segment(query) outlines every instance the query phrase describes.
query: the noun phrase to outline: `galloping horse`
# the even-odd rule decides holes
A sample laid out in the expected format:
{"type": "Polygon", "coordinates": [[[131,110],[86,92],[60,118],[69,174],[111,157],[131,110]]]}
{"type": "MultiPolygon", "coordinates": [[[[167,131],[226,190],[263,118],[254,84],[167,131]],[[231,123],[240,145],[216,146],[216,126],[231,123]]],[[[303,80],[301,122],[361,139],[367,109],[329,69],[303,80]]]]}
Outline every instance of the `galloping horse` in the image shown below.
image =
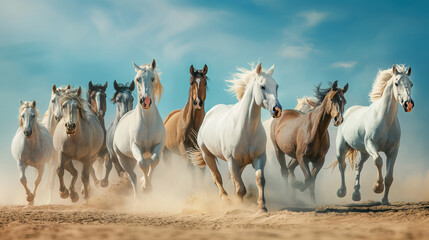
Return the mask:
{"type": "Polygon", "coordinates": [[[69,85],[65,88],[59,87],[57,88],[55,84],[52,87],[51,99],[50,100],[48,108],[43,118],[42,123],[48,130],[50,135],[53,136],[56,127],[59,121],[61,120],[62,116],[61,108],[59,103],[61,95],[66,91],[71,89],[70,85],[69,85]]]}
{"type": "Polygon", "coordinates": [[[137,181],[134,169],[137,161],[144,174],[141,180],[141,184],[142,190],[151,190],[151,177],[154,170],[158,163],[164,148],[166,135],[164,125],[161,117],[154,101],[159,101],[163,90],[158,73],[156,71],[156,62],[153,58],[152,64],[147,64],[139,66],[133,63],[136,72],[135,81],[137,89],[139,102],[135,108],[123,116],[116,127],[113,143],[113,148],[122,166],[130,177],[134,192],[134,197],[137,198],[137,181]]]}
{"type": "Polygon", "coordinates": [[[78,174],[72,163],[72,160],[82,161],[83,167],[81,178],[84,185],[84,197],[86,201],[89,196],[89,175],[93,164],[103,144],[104,138],[104,133],[102,127],[97,118],[89,109],[89,105],[81,96],[81,88],[79,87],[77,91],[67,91],[61,96],[60,101],[63,117],[56,128],[53,139],[54,146],[59,155],[60,166],[57,170],[60,182],[60,196],[63,198],[71,197],[72,203],[78,201],[79,197],[74,187],[78,174]],[[72,180],[68,191],[64,184],[64,168],[72,174],[72,180]]]}
{"type": "Polygon", "coordinates": [[[411,89],[413,84],[409,77],[411,73],[411,67],[407,69],[404,65],[393,65],[392,69],[382,70],[379,71],[373,84],[372,91],[369,93],[372,104],[368,106],[353,106],[346,111],[344,124],[339,128],[336,141],[337,158],[341,175],[341,185],[337,193],[338,197],[344,197],[346,194],[346,189],[344,175],[346,165],[344,160],[347,156],[353,168],[357,152],[360,152],[360,156],[356,164],[356,180],[352,197],[355,202],[361,200],[360,187],[360,174],[364,163],[370,156],[373,158],[378,169],[378,177],[373,189],[375,193],[381,193],[384,189],[382,174],[382,169],[383,161],[378,152],[384,152],[387,158],[386,163],[386,170],[385,183],[386,187],[382,201],[383,204],[389,204],[388,196],[390,187],[393,181],[393,170],[399,148],[401,131],[397,115],[399,103],[401,104],[405,112],[411,112],[414,106],[414,102],[411,97],[411,89]]]}
{"type": "MultiPolygon", "coordinates": [[[[31,102],[21,102],[19,114],[19,124],[20,126],[15,135],[12,141],[11,149],[13,157],[15,158],[18,163],[18,168],[20,172],[20,180],[26,191],[28,204],[33,206],[36,193],[36,191],[43,175],[45,164],[49,164],[50,167],[55,166],[54,162],[55,151],[53,146],[52,139],[46,127],[39,123],[39,115],[35,101],[31,102]],[[37,175],[34,188],[33,193],[28,189],[25,173],[27,166],[31,166],[37,169],[37,175]]],[[[50,174],[54,174],[53,170],[50,174]]]]}
{"type": "Polygon", "coordinates": [[[318,86],[315,91],[317,98],[321,104],[311,112],[304,114],[298,111],[292,110],[284,110],[281,117],[272,121],[271,130],[271,139],[273,144],[277,159],[281,167],[281,173],[286,183],[289,173],[292,179],[291,183],[293,187],[303,191],[308,187],[310,188],[310,195],[313,202],[316,202],[314,193],[316,176],[323,165],[325,160],[325,156],[330,146],[328,128],[332,118],[334,119],[334,125],[339,126],[343,120],[343,111],[346,101],[343,94],[348,90],[348,83],[343,89],[337,88],[337,81],[335,81],[329,89],[322,89],[318,86]],[[295,180],[294,170],[299,163],[305,178],[305,183],[295,180]],[[285,154],[292,158],[291,162],[286,167],[285,154]],[[312,165],[311,171],[309,165],[310,161],[312,165]]]}
{"type": "Polygon", "coordinates": [[[207,81],[207,76],[208,68],[206,64],[202,70],[195,70],[192,64],[190,70],[190,84],[188,101],[186,103],[183,109],[172,111],[165,119],[164,124],[166,131],[166,145],[164,157],[168,151],[179,155],[188,160],[188,164],[193,167],[193,165],[187,155],[187,149],[192,149],[196,140],[196,135],[203,121],[205,115],[204,102],[206,97],[207,81]]]}
{"type": "Polygon", "coordinates": [[[120,176],[125,172],[120,164],[116,155],[113,149],[113,140],[115,131],[118,124],[121,118],[128,112],[133,109],[133,99],[132,93],[134,90],[135,84],[133,80],[130,85],[118,84],[115,79],[114,86],[115,92],[111,101],[115,104],[117,109],[115,118],[114,120],[108,129],[106,137],[106,146],[108,150],[109,154],[109,158],[105,163],[105,174],[104,178],[101,182],[102,187],[108,187],[108,179],[110,172],[112,168],[112,163],[113,163],[118,174],[120,176]]]}
{"type": "MultiPolygon", "coordinates": [[[[93,85],[91,80],[88,85],[87,100],[90,106],[91,112],[96,115],[102,127],[105,134],[106,134],[106,131],[104,117],[107,109],[106,104],[106,96],[105,92],[108,85],[107,81],[104,85],[98,84],[93,85]]],[[[108,151],[106,147],[106,139],[104,139],[103,145],[98,155],[98,172],[101,176],[103,165],[103,163],[107,160],[108,156],[108,151]]],[[[91,174],[94,179],[97,184],[99,180],[96,180],[95,172],[91,170],[91,174]]]]}
{"type": "Polygon", "coordinates": [[[278,86],[276,82],[272,77],[274,69],[274,64],[268,71],[263,71],[260,62],[256,68],[250,70],[239,68],[240,73],[234,75],[235,79],[228,81],[231,83],[230,90],[235,93],[239,101],[233,105],[226,105],[220,104],[215,106],[207,113],[198,133],[197,142],[199,148],[195,151],[191,148],[189,154],[192,158],[194,163],[203,166],[208,165],[215,183],[217,185],[221,199],[228,199],[228,195],[222,185],[222,178],[216,164],[216,158],[224,160],[228,163],[229,171],[233,180],[235,191],[240,199],[247,193],[241,177],[242,172],[248,164],[252,164],[256,171],[256,182],[259,192],[259,196],[257,202],[259,211],[266,211],[264,191],[265,183],[264,170],[266,159],[265,149],[266,139],[266,135],[261,122],[261,107],[267,109],[273,117],[279,117],[281,114],[281,106],[277,98],[277,90],[278,86]]]}

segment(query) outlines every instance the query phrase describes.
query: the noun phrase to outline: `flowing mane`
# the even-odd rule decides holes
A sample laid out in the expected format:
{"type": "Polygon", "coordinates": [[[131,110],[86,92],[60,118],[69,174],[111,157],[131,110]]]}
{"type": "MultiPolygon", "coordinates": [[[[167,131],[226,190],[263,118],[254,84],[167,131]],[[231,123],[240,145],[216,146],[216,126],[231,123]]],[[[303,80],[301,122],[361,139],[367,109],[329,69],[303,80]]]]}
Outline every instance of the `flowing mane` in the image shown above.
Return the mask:
{"type": "MultiPolygon", "coordinates": [[[[391,67],[390,69],[383,70],[379,70],[373,84],[371,92],[369,93],[370,101],[373,102],[382,97],[383,92],[389,81],[394,75],[391,67]]],[[[399,64],[395,66],[399,74],[404,74],[407,70],[404,64],[399,64]]]]}
{"type": "Polygon", "coordinates": [[[93,115],[91,111],[90,110],[88,103],[82,97],[77,95],[76,90],[72,90],[68,91],[65,91],[63,95],[61,96],[60,100],[60,104],[62,105],[66,102],[71,100],[75,100],[78,104],[79,106],[79,110],[81,117],[85,120],[86,120],[92,115],[93,115]]]}
{"type": "Polygon", "coordinates": [[[325,97],[331,90],[332,82],[328,82],[329,87],[327,88],[321,88],[321,83],[320,83],[317,85],[316,86],[315,91],[314,89],[316,99],[317,99],[320,104],[322,103],[325,97]]]}
{"type": "Polygon", "coordinates": [[[254,63],[251,64],[251,70],[240,67],[236,69],[240,72],[232,74],[233,79],[229,80],[226,80],[226,82],[231,83],[227,86],[229,87],[228,91],[231,92],[236,95],[237,99],[240,101],[243,96],[247,87],[255,75],[256,75],[254,63]]]}
{"type": "Polygon", "coordinates": [[[24,101],[26,102],[22,102],[22,103],[19,110],[19,122],[21,127],[23,126],[22,123],[22,114],[21,114],[24,109],[29,108],[33,108],[34,112],[35,110],[35,115],[36,123],[39,123],[39,112],[37,108],[38,107],[33,107],[33,103],[28,101],[24,101]]]}
{"type": "MultiPolygon", "coordinates": [[[[161,73],[157,74],[159,73],[155,70],[152,70],[154,74],[155,78],[154,83],[154,96],[157,102],[159,103],[161,98],[162,94],[164,91],[163,87],[160,81],[160,75],[161,73]]],[[[139,66],[142,69],[152,69],[152,68],[151,64],[144,64],[139,66]]]]}

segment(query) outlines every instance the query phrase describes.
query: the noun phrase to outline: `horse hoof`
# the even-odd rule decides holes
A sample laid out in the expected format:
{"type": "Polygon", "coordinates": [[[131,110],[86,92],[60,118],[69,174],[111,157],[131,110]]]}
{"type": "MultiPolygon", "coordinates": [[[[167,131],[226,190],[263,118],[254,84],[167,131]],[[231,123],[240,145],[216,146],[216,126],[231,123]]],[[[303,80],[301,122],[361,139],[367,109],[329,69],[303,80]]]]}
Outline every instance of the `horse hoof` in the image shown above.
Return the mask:
{"type": "Polygon", "coordinates": [[[33,206],[34,204],[34,200],[28,202],[28,206],[33,206]]]}
{"type": "Polygon", "coordinates": [[[60,191],[60,197],[64,199],[68,198],[69,197],[69,193],[68,189],[63,190],[65,191],[60,191]]]}
{"type": "Polygon", "coordinates": [[[383,198],[382,200],[382,204],[385,205],[391,205],[388,199],[387,198],[383,198]]]}
{"type": "Polygon", "coordinates": [[[99,180],[95,180],[94,183],[96,187],[99,187],[101,185],[101,181],[99,180]]]}
{"type": "Polygon", "coordinates": [[[305,190],[305,186],[303,182],[299,181],[294,181],[292,184],[293,188],[298,189],[302,192],[305,190]]]}
{"type": "Polygon", "coordinates": [[[378,194],[382,193],[384,190],[384,185],[383,183],[379,184],[378,182],[374,185],[373,190],[374,192],[378,194]]]}
{"type": "Polygon", "coordinates": [[[268,212],[267,208],[265,206],[261,208],[259,208],[258,207],[257,214],[261,214],[266,213],[268,212]]]}
{"type": "Polygon", "coordinates": [[[337,192],[337,196],[340,198],[346,197],[345,196],[347,192],[346,188],[339,188],[337,192]]]}
{"type": "Polygon", "coordinates": [[[30,193],[31,194],[27,195],[27,200],[29,203],[34,201],[34,194],[30,193]]]}
{"type": "Polygon", "coordinates": [[[103,180],[100,182],[100,186],[104,188],[106,188],[109,184],[108,180],[103,180]]]}
{"type": "Polygon", "coordinates": [[[359,191],[354,191],[352,195],[352,200],[355,201],[360,201],[361,199],[361,195],[359,191]]]}
{"type": "Polygon", "coordinates": [[[79,199],[79,194],[78,196],[77,192],[73,192],[75,191],[71,192],[70,197],[71,201],[73,202],[77,202],[79,199]]]}

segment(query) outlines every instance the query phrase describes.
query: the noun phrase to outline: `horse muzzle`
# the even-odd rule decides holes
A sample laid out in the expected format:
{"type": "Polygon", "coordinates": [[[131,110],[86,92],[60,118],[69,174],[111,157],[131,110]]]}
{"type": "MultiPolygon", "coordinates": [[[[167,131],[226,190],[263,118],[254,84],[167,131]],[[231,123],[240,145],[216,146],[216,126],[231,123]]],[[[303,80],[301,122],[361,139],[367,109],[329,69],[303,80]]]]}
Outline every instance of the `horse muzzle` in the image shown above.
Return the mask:
{"type": "Polygon", "coordinates": [[[407,112],[411,112],[413,109],[415,105],[414,106],[414,102],[411,98],[411,100],[405,101],[403,105],[404,111],[407,112]]]}
{"type": "Polygon", "coordinates": [[[202,109],[203,101],[204,100],[201,100],[198,98],[194,100],[193,103],[194,106],[196,110],[200,110],[202,109]]]}
{"type": "Polygon", "coordinates": [[[143,109],[149,109],[151,105],[152,101],[150,97],[142,97],[140,100],[140,104],[142,105],[143,109]]]}
{"type": "Polygon", "coordinates": [[[273,118],[279,118],[282,114],[282,108],[277,106],[273,108],[272,115],[273,118]]]}
{"type": "Polygon", "coordinates": [[[76,131],[76,124],[74,123],[66,123],[65,125],[66,129],[66,133],[69,134],[74,134],[76,131]]]}
{"type": "Polygon", "coordinates": [[[101,117],[104,117],[105,113],[104,111],[98,111],[97,115],[101,117]]]}
{"type": "Polygon", "coordinates": [[[334,126],[338,127],[338,126],[342,124],[343,120],[343,117],[339,116],[335,116],[334,119],[334,126]]]}
{"type": "Polygon", "coordinates": [[[27,138],[31,137],[32,133],[32,130],[24,130],[24,132],[23,132],[26,138],[27,138]]]}

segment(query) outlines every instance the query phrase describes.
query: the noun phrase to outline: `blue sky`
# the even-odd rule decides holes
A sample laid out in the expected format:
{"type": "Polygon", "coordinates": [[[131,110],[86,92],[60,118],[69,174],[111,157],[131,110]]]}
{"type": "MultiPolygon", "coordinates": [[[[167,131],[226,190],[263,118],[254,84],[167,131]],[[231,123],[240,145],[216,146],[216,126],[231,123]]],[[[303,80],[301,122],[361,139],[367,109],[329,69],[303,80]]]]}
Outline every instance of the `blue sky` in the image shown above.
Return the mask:
{"type": "MultiPolygon", "coordinates": [[[[403,63],[412,66],[413,96],[417,108],[411,113],[398,112],[402,130],[402,144],[399,157],[403,165],[410,161],[421,171],[429,169],[427,158],[429,154],[427,137],[429,133],[426,122],[429,117],[427,105],[429,101],[425,96],[429,85],[425,76],[426,70],[429,36],[427,29],[429,23],[428,4],[418,1],[283,1],[277,0],[245,1],[115,1],[9,1],[1,1],[0,12],[0,65],[1,97],[0,106],[3,112],[0,122],[0,149],[4,155],[0,161],[1,171],[16,168],[10,152],[10,143],[18,126],[17,116],[20,100],[36,100],[41,113],[46,111],[50,96],[50,90],[53,84],[87,87],[88,82],[99,83],[109,82],[108,95],[113,95],[113,79],[120,82],[131,81],[135,75],[132,60],[139,64],[148,63],[155,58],[162,73],[161,78],[165,91],[158,108],[164,118],[170,111],[184,107],[188,94],[189,65],[193,64],[198,69],[208,64],[210,80],[206,103],[206,110],[219,103],[236,103],[235,97],[225,91],[225,82],[238,67],[249,67],[248,63],[260,61],[267,68],[276,63],[274,77],[279,84],[279,99],[284,108],[294,108],[297,96],[312,95],[312,90],[317,83],[338,80],[341,86],[348,82],[350,86],[346,95],[348,107],[356,104],[369,105],[368,94],[378,69],[390,68],[394,63],[403,63]]],[[[107,123],[109,126],[116,108],[109,102],[107,113],[107,123]]],[[[268,113],[264,112],[263,119],[268,118],[268,113]]]]}

